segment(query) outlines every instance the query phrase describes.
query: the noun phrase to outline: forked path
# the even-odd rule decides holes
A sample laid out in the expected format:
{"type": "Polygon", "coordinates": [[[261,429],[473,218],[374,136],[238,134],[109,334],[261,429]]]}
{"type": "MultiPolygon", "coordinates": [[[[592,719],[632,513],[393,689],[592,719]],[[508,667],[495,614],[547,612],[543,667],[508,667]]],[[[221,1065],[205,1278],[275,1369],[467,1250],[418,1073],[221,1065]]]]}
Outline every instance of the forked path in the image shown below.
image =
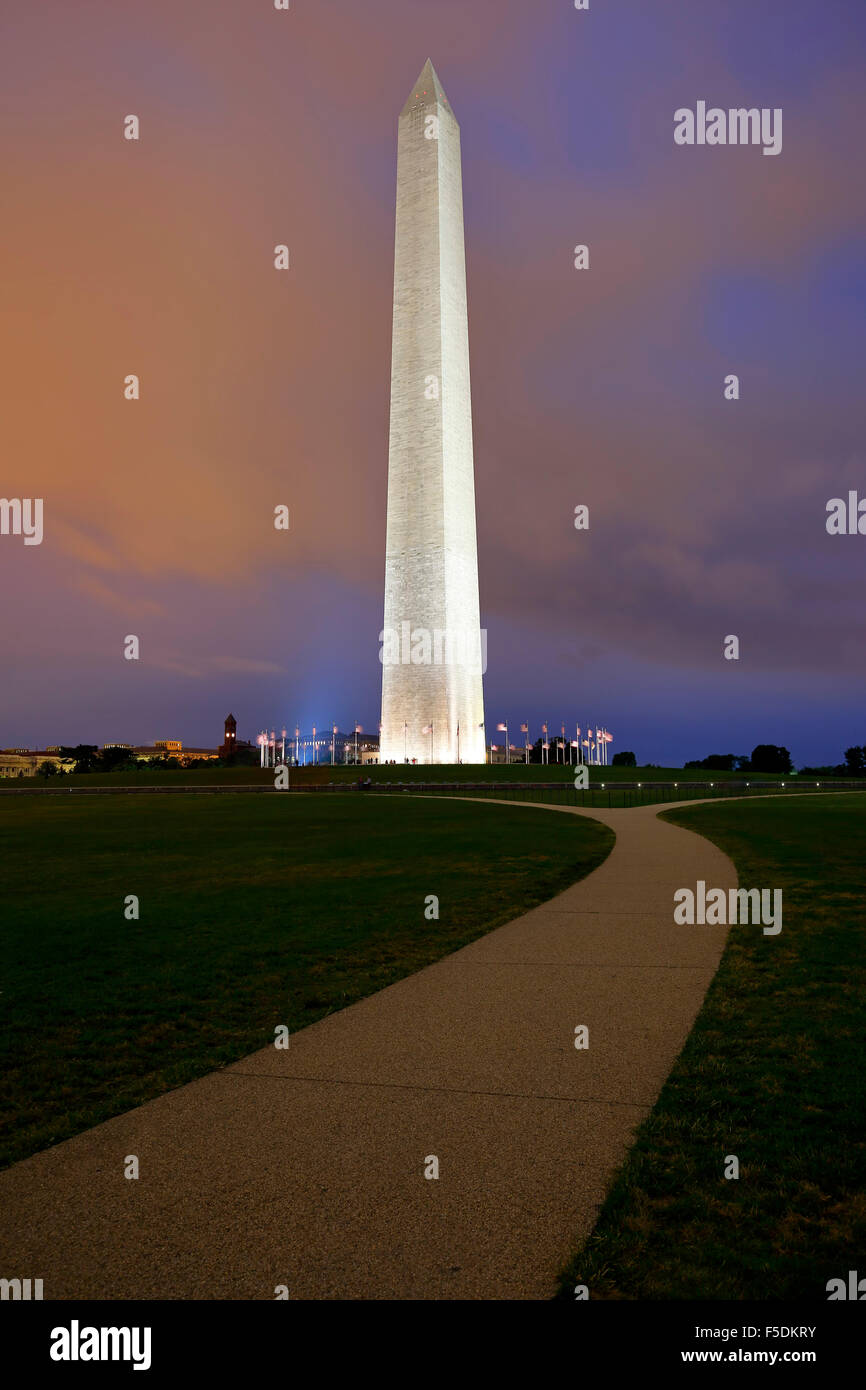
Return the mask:
{"type": "Polygon", "coordinates": [[[293,1035],[287,1051],[271,1046],[0,1173],[0,1276],[43,1279],[45,1299],[273,1299],[278,1285],[301,1299],[538,1299],[553,1295],[558,1271],[592,1227],[607,1185],[685,1041],[722,953],[726,927],[675,925],[672,894],[704,878],[708,887],[736,887],[736,872],[729,858],[701,836],[657,819],[657,807],[605,811],[526,806],[592,816],[614,828],[617,844],[601,867],[554,899],[410,977],[293,1035]],[[139,1159],[139,1180],[123,1178],[128,1154],[139,1159]],[[578,1024],[589,1028],[589,1048],[574,1047],[578,1024]],[[433,1156],[438,1160],[438,1179],[424,1178],[433,1156]]]}

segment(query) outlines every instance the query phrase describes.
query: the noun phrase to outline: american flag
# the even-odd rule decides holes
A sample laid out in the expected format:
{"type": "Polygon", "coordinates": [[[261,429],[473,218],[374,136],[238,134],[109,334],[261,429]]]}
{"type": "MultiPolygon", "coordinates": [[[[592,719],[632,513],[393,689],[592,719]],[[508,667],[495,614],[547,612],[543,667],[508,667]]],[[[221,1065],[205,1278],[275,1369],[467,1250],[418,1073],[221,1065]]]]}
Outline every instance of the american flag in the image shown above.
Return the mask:
{"type": "Polygon", "coordinates": [[[428,734],[432,734],[433,730],[432,725],[427,725],[422,730],[422,734],[426,735],[428,734]]]}
{"type": "Polygon", "coordinates": [[[356,723],[354,732],[357,733],[362,733],[363,731],[362,727],[361,725],[356,723]]]}
{"type": "Polygon", "coordinates": [[[528,734],[528,723],[522,723],[520,727],[521,731],[528,734]]]}
{"type": "Polygon", "coordinates": [[[496,725],[498,731],[507,731],[507,725],[504,723],[500,723],[496,725]]]}
{"type": "Polygon", "coordinates": [[[548,726],[545,722],[542,726],[542,732],[545,734],[549,733],[548,732],[548,726]]]}

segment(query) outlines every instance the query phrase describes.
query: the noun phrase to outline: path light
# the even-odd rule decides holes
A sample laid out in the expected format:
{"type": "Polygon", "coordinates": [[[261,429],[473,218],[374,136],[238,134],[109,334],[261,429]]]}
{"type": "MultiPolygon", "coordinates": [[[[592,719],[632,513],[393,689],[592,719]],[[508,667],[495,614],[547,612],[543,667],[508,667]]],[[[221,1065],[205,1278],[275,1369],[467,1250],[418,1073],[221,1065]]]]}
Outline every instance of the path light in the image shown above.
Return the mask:
{"type": "Polygon", "coordinates": [[[604,790],[605,785],[603,782],[601,785],[602,790],[603,788],[604,790]]]}
{"type": "Polygon", "coordinates": [[[714,787],[714,782],[709,783],[710,787],[714,787]]]}
{"type": "Polygon", "coordinates": [[[783,788],[784,788],[786,784],[784,783],[781,784],[783,788]]]}
{"type": "Polygon", "coordinates": [[[678,783],[676,781],[675,784],[675,788],[678,787],[678,783]]]}
{"type": "Polygon", "coordinates": [[[638,788],[642,787],[642,785],[643,784],[639,783],[637,784],[638,788]]]}

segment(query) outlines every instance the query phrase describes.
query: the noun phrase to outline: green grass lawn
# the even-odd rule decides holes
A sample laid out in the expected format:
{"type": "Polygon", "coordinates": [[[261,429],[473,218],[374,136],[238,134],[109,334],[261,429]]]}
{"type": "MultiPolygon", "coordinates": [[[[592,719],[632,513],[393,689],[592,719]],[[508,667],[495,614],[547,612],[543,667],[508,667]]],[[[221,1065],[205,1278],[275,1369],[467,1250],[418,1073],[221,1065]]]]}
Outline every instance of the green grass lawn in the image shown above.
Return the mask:
{"type": "MultiPolygon", "coordinates": [[[[291,785],[303,786],[352,785],[361,776],[375,783],[436,783],[557,782],[573,786],[575,766],[552,763],[546,766],[520,763],[513,764],[469,765],[450,766],[372,765],[364,768],[323,764],[290,769],[291,785]]],[[[72,786],[162,786],[273,785],[274,771],[257,767],[220,768],[204,763],[196,767],[164,770],[144,764],[132,772],[77,774],[68,777],[5,779],[0,782],[0,794],[29,786],[47,786],[54,789],[72,786]]],[[[797,775],[713,772],[699,769],[657,768],[629,768],[608,766],[589,768],[590,783],[645,782],[681,783],[713,781],[720,784],[730,781],[797,782],[797,775]]]]}
{"type": "Polygon", "coordinates": [[[238,795],[223,797],[15,798],[0,805],[3,892],[0,1164],[7,1164],[270,1043],[278,1023],[296,1031],[449,953],[584,876],[609,854],[614,835],[596,822],[523,810],[410,797],[238,795]],[[132,893],[140,898],[140,920],[125,921],[123,900],[132,893]],[[439,896],[440,920],[424,919],[426,895],[439,896]]]}
{"type": "Polygon", "coordinates": [[[850,795],[703,806],[667,812],[664,817],[707,836],[734,859],[742,886],[783,888],[783,929],[775,939],[750,926],[735,926],[693,1031],[603,1206],[595,1230],[564,1276],[561,1297],[572,1299],[575,1283],[587,1284],[591,1297],[609,1299],[826,1299],[826,1281],[863,1267],[866,1248],[866,1079],[863,1042],[866,1013],[864,874],[866,855],[866,796],[850,795]],[[740,1178],[728,1181],[721,1175],[727,1154],[740,1157],[740,1178]]]}

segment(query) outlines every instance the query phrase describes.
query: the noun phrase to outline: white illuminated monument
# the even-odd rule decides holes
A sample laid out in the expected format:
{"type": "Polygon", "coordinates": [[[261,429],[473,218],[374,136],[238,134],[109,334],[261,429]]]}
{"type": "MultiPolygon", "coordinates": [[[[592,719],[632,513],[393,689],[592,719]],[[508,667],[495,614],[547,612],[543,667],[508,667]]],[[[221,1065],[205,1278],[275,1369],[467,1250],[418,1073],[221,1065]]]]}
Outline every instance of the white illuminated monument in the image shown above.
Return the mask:
{"type": "Polygon", "coordinates": [[[429,59],[399,117],[384,625],[381,649],[383,672],[380,761],[431,763],[484,763],[485,750],[471,407],[459,127],[429,59]]]}

